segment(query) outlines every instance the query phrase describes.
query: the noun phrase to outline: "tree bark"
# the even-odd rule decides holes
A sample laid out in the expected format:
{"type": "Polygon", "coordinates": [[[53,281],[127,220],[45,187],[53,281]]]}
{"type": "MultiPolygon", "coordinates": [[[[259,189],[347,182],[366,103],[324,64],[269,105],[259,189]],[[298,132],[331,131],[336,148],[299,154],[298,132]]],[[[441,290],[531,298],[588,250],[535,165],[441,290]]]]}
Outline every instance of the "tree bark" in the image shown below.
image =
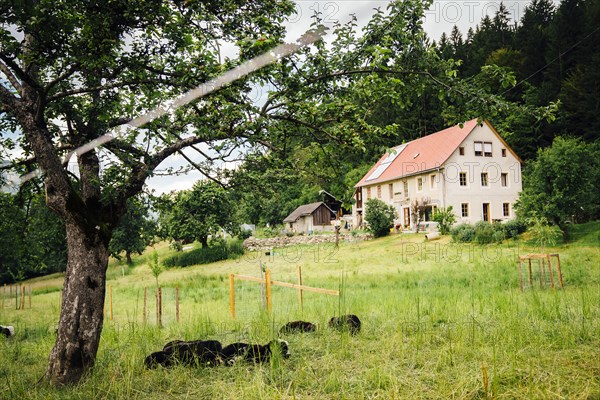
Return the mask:
{"type": "Polygon", "coordinates": [[[108,246],[109,239],[105,237],[100,229],[91,228],[75,221],[67,220],[66,224],[68,251],[68,260],[63,289],[62,304],[57,338],[54,346],[50,354],[46,376],[53,384],[62,385],[79,382],[85,372],[93,367],[100,340],[103,322],[106,271],[109,257],[108,246]]]}
{"type": "Polygon", "coordinates": [[[207,236],[203,236],[199,238],[203,249],[208,247],[208,238],[207,236]]]}
{"type": "Polygon", "coordinates": [[[130,251],[126,251],[126,263],[129,265],[133,264],[132,258],[131,257],[131,253],[130,251]]]}

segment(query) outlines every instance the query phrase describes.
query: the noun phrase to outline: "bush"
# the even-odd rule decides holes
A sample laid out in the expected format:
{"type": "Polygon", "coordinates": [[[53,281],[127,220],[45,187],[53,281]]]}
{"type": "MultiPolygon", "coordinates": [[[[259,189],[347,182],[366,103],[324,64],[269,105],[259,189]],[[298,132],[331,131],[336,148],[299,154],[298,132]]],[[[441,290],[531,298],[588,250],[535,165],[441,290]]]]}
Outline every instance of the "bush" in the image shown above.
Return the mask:
{"type": "Polygon", "coordinates": [[[433,221],[438,222],[439,230],[442,235],[446,235],[450,232],[452,225],[456,222],[456,217],[453,212],[453,208],[454,207],[450,206],[446,208],[440,208],[434,213],[433,217],[433,221]]]}
{"type": "Polygon", "coordinates": [[[451,230],[452,239],[456,242],[473,242],[475,235],[475,228],[469,224],[464,223],[458,225],[451,230]]]}
{"type": "Polygon", "coordinates": [[[484,244],[488,244],[493,242],[493,236],[495,231],[493,225],[486,221],[480,221],[475,224],[475,236],[474,241],[478,244],[482,245],[484,244]]]}
{"type": "Polygon", "coordinates": [[[277,228],[273,226],[274,227],[265,227],[263,231],[263,236],[267,238],[277,237],[279,232],[277,228]]]}
{"type": "Polygon", "coordinates": [[[240,240],[244,240],[252,236],[253,234],[254,233],[250,230],[241,229],[237,236],[240,240]]]}
{"type": "Polygon", "coordinates": [[[228,243],[222,241],[214,243],[212,246],[195,249],[181,254],[176,254],[164,260],[163,265],[168,268],[173,267],[186,267],[191,265],[206,264],[222,260],[236,258],[244,253],[242,241],[238,240],[235,240],[228,243]]]}
{"type": "Polygon", "coordinates": [[[390,230],[393,226],[393,223],[397,216],[395,208],[378,199],[369,199],[366,203],[366,210],[365,219],[368,224],[368,230],[373,233],[374,237],[381,237],[389,234],[390,230]]]}
{"type": "Polygon", "coordinates": [[[527,228],[527,226],[525,222],[519,219],[513,219],[503,224],[503,228],[506,239],[517,239],[518,235],[525,232],[527,228]]]}

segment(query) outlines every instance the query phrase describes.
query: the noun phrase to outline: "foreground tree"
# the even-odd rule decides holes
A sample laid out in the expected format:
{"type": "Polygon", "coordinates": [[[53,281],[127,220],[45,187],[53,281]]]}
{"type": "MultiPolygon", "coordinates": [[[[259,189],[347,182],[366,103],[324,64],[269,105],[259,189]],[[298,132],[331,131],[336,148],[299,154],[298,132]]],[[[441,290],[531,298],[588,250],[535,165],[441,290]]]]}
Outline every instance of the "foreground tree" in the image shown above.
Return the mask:
{"type": "Polygon", "coordinates": [[[47,204],[65,223],[68,253],[57,339],[50,355],[46,377],[56,384],[76,383],[94,363],[102,331],[106,270],[112,233],[125,212],[127,200],[141,191],[145,181],[166,158],[174,154],[186,156],[182,149],[200,143],[219,146],[206,160],[222,157],[235,145],[250,141],[253,131],[239,125],[247,118],[249,83],[242,80],[172,115],[163,117],[145,126],[144,130],[131,131],[105,144],[102,149],[70,156],[77,164],[76,171],[70,171],[60,158],[74,149],[109,132],[113,128],[235,65],[219,53],[222,42],[238,43],[243,58],[277,44],[284,30],[278,24],[294,9],[290,1],[269,0],[258,3],[238,0],[220,1],[175,1],[139,0],[86,2],[66,0],[53,1],[5,2],[0,8],[0,123],[3,131],[13,130],[16,134],[2,137],[2,146],[9,149],[19,145],[25,155],[19,160],[12,160],[10,166],[40,167],[43,172],[47,204]],[[235,143],[227,145],[227,138],[238,138],[235,143]]]}

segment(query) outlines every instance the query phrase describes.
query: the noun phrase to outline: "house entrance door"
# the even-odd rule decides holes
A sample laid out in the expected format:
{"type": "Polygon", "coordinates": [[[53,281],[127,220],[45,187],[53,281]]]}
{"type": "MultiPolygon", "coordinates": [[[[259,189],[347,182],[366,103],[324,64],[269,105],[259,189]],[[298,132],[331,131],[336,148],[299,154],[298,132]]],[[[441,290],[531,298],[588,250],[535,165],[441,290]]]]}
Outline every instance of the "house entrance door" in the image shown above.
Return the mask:
{"type": "Polygon", "coordinates": [[[404,226],[406,227],[410,226],[410,212],[408,208],[404,208],[403,211],[403,216],[404,226]]]}
{"type": "Polygon", "coordinates": [[[490,222],[490,204],[488,203],[483,203],[483,220],[489,222],[490,222]]]}

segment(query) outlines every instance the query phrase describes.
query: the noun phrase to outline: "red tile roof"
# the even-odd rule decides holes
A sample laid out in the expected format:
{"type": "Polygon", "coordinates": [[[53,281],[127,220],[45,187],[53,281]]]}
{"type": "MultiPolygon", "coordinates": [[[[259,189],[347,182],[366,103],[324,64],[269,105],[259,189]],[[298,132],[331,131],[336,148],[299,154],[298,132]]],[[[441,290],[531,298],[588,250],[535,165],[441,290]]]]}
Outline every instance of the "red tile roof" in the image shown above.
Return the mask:
{"type": "Polygon", "coordinates": [[[416,174],[437,168],[443,164],[477,125],[477,118],[464,123],[462,128],[458,125],[443,130],[415,140],[394,148],[401,151],[399,154],[384,154],[381,158],[371,169],[354,187],[359,187],[383,182],[397,179],[402,177],[416,174]],[[388,157],[388,155],[395,158],[385,170],[378,177],[376,170],[388,157]],[[373,174],[373,179],[367,179],[373,174]]]}

